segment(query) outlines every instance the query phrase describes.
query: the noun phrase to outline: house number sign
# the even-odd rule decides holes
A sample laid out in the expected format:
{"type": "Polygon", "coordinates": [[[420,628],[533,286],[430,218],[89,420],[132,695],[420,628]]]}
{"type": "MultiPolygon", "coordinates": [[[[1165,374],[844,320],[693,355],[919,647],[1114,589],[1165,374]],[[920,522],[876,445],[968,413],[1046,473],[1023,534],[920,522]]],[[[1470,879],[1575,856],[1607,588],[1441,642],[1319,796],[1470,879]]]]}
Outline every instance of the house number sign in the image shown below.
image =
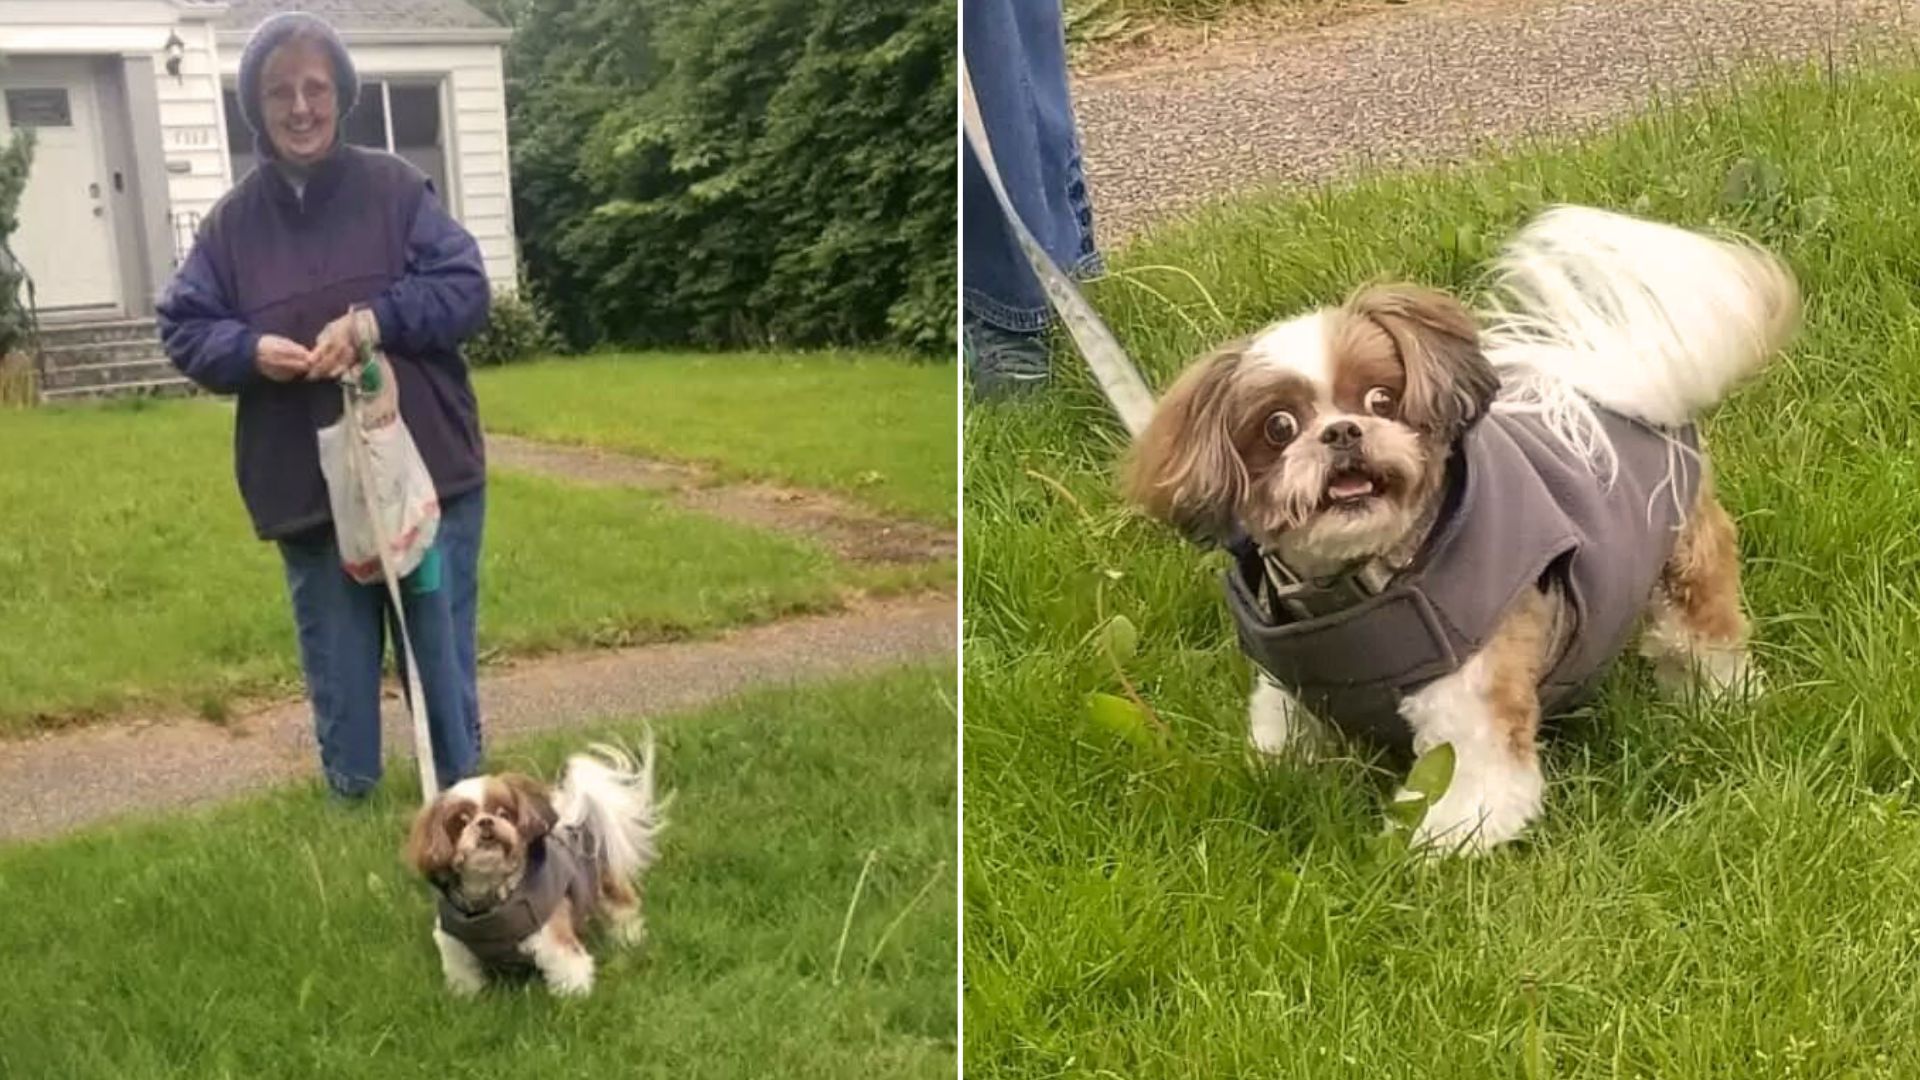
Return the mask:
{"type": "Polygon", "coordinates": [[[218,132],[215,127],[208,126],[171,128],[165,129],[165,145],[167,149],[174,150],[204,149],[217,146],[219,142],[218,132]]]}

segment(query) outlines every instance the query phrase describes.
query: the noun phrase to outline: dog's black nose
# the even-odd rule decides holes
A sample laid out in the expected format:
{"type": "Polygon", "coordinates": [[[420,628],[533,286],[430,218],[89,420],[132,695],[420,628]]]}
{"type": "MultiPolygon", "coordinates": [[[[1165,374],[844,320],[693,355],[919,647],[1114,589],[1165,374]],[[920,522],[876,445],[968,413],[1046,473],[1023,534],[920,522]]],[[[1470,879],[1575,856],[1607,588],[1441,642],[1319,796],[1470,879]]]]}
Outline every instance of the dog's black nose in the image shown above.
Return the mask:
{"type": "Polygon", "coordinates": [[[493,820],[489,818],[482,818],[476,824],[478,831],[483,838],[490,838],[494,835],[495,829],[493,820]]]}
{"type": "Polygon", "coordinates": [[[1358,423],[1348,420],[1330,423],[1323,431],[1321,441],[1326,445],[1339,449],[1349,448],[1358,443],[1363,435],[1358,423]]]}

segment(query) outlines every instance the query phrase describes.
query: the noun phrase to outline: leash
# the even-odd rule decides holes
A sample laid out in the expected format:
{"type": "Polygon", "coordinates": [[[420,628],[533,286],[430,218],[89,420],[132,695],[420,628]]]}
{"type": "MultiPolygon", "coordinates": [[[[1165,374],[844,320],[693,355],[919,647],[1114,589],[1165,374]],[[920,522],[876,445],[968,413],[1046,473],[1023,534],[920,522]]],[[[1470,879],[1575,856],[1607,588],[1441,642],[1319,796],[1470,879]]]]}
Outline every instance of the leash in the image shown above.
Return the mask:
{"type": "MultiPolygon", "coordinates": [[[[361,399],[381,392],[382,368],[375,362],[372,344],[361,333],[358,318],[354,325],[354,337],[360,360],[359,378],[341,377],[349,446],[361,481],[359,488],[376,537],[380,563],[396,623],[399,627],[409,693],[408,704],[412,722],[415,754],[424,804],[431,804],[439,792],[433,757],[427,704],[405,616],[399,578],[394,564],[388,536],[368,479],[372,476],[371,462],[362,424],[361,399]]],[[[394,423],[400,423],[396,401],[394,423]]]]}
{"type": "Polygon", "coordinates": [[[1147,426],[1154,409],[1154,394],[1140,372],[1072,280],[1045,251],[1015,209],[996,166],[983,121],[978,110],[964,55],[958,60],[965,136],[1028,262],[1094,376],[1102,393],[1131,437],[1137,439],[1147,426]]]}
{"type": "MultiPolygon", "coordinates": [[[[1143,376],[1069,275],[1062,270],[1033,235],[1013,205],[998,170],[971,83],[964,54],[959,61],[963,123],[966,138],[1025,257],[1094,376],[1104,397],[1132,438],[1137,439],[1149,423],[1155,407],[1155,397],[1143,376]]],[[[1271,591],[1275,617],[1283,609],[1297,618],[1310,618],[1319,611],[1321,599],[1345,605],[1375,594],[1380,588],[1355,571],[1322,582],[1300,578],[1269,553],[1260,552],[1271,591]]]]}

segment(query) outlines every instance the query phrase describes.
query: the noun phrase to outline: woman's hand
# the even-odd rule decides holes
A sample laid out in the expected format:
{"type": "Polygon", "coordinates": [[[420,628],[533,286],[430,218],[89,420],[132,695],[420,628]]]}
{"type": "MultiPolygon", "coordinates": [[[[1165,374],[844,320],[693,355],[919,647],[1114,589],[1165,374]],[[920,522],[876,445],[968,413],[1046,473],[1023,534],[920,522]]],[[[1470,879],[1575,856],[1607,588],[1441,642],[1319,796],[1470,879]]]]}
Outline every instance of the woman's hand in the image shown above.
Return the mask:
{"type": "Polygon", "coordinates": [[[346,372],[358,359],[353,333],[354,316],[351,312],[328,323],[319,334],[313,351],[314,363],[306,378],[311,380],[336,379],[346,372]]]}
{"type": "Polygon", "coordinates": [[[313,351],[314,365],[307,377],[312,380],[340,377],[359,362],[359,343],[364,342],[377,346],[379,342],[379,328],[369,311],[351,309],[348,313],[332,321],[320,332],[313,351]]]}
{"type": "Polygon", "coordinates": [[[269,334],[260,336],[256,345],[255,366],[261,374],[272,381],[286,382],[308,377],[313,364],[313,354],[303,346],[285,337],[269,334]]]}

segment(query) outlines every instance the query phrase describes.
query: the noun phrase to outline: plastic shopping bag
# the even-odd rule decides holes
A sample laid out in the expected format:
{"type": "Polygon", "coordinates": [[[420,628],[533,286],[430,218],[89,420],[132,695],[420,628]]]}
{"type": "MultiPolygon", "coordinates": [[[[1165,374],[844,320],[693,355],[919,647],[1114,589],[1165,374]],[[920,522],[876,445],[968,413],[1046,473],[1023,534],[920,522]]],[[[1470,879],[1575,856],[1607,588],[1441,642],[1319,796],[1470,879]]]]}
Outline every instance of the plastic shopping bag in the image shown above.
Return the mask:
{"type": "Polygon", "coordinates": [[[320,463],[327,486],[341,561],[346,572],[358,583],[371,584],[383,580],[381,553],[383,542],[396,580],[416,570],[433,545],[441,513],[433,481],[397,409],[397,386],[386,357],[372,352],[372,360],[341,384],[346,403],[340,420],[318,432],[320,463]]]}

